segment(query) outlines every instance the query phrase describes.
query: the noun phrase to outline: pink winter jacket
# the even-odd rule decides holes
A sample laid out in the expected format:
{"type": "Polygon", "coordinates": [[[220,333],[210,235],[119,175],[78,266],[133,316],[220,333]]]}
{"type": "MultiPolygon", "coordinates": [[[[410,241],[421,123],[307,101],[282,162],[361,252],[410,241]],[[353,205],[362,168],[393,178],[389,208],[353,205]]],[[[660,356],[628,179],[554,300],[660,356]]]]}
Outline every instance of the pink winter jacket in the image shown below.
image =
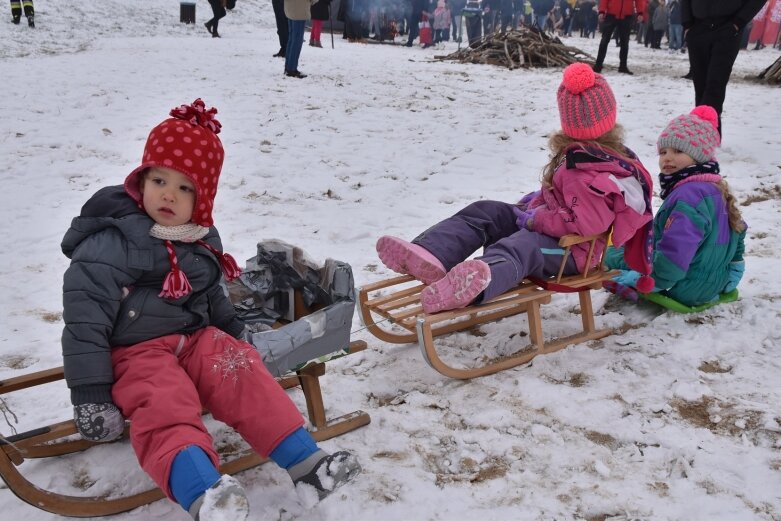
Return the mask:
{"type": "MultiPolygon", "coordinates": [[[[638,159],[615,156],[598,149],[588,148],[581,145],[571,145],[562,164],[555,171],[550,189],[543,189],[540,195],[529,204],[529,208],[537,208],[533,221],[533,230],[556,238],[571,234],[586,236],[601,233],[613,227],[612,241],[617,246],[621,246],[652,220],[650,201],[652,184],[650,176],[638,159]]],[[[579,269],[584,269],[588,253],[588,244],[573,246],[572,254],[579,269]]],[[[604,241],[598,241],[591,266],[597,265],[605,246],[604,241]]]]}

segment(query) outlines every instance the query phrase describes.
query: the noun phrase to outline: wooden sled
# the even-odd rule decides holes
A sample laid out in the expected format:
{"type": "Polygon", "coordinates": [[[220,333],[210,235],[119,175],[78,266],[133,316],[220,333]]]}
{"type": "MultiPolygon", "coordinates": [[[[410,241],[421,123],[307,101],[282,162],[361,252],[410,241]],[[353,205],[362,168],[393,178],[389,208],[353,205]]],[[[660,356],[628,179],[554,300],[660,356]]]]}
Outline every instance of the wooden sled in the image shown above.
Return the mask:
{"type": "Polygon", "coordinates": [[[538,355],[557,351],[568,345],[606,337],[612,331],[608,329],[596,329],[590,290],[602,288],[602,282],[616,275],[617,271],[605,271],[601,258],[598,267],[575,275],[563,276],[563,271],[572,246],[586,242],[590,243],[587,266],[591,264],[596,241],[610,236],[606,233],[587,237],[568,235],[561,238],[558,244],[565,250],[558,274],[545,281],[524,280],[521,284],[488,302],[455,310],[426,315],[420,304],[420,293],[425,286],[408,275],[399,276],[362,287],[359,291],[358,303],[361,320],[370,332],[381,340],[392,343],[418,343],[425,360],[434,369],[451,378],[466,379],[487,375],[528,362],[538,355]],[[439,357],[434,341],[436,337],[523,313],[527,315],[531,345],[514,354],[478,367],[463,369],[448,365],[439,357]],[[565,291],[578,291],[581,311],[582,331],[566,337],[549,340],[544,339],[539,305],[550,303],[552,295],[565,291]]]}
{"type": "MultiPolygon", "coordinates": [[[[115,498],[70,496],[44,490],[27,480],[17,468],[25,459],[54,457],[85,450],[95,445],[105,445],[84,440],[78,435],[73,419],[7,437],[0,436],[0,476],[14,494],[22,500],[35,507],[52,513],[72,517],[97,517],[125,512],[164,498],[163,492],[157,488],[129,496],[115,498]]],[[[325,372],[325,361],[309,363],[276,381],[285,389],[299,387],[304,395],[313,438],[319,442],[338,436],[370,423],[370,417],[366,412],[359,410],[331,419],[326,417],[319,379],[325,372]]],[[[64,379],[63,369],[58,367],[0,381],[0,396],[5,394],[64,379]]],[[[234,474],[268,461],[249,449],[236,458],[223,464],[219,470],[225,474],[234,474]]],[[[367,345],[365,341],[352,341],[348,347],[330,356],[329,360],[340,358],[349,354],[365,350],[367,345]]],[[[128,424],[123,439],[127,436],[128,424]]]]}

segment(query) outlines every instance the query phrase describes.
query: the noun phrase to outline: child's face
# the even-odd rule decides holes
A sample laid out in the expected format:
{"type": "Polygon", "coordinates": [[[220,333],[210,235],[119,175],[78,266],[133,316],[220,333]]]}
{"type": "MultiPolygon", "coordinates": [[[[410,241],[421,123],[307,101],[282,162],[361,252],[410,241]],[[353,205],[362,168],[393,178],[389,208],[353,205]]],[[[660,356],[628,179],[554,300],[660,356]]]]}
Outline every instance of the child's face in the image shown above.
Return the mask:
{"type": "Polygon", "coordinates": [[[686,167],[691,166],[696,164],[696,161],[689,155],[677,149],[669,147],[664,147],[659,152],[659,165],[661,173],[665,175],[670,175],[686,167]]]}
{"type": "Polygon", "coordinates": [[[195,201],[195,185],[187,176],[175,170],[162,167],[152,167],[146,173],[140,187],[143,198],[143,206],[148,215],[158,224],[165,226],[175,226],[188,223],[191,219],[195,201]]]}

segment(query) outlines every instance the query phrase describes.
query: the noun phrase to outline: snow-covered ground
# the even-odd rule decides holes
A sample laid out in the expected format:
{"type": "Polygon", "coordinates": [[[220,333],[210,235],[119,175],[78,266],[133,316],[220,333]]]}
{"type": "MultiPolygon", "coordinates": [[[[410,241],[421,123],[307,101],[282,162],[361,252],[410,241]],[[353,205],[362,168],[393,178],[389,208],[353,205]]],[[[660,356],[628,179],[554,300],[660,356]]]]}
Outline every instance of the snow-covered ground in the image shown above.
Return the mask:
{"type": "MultiPolygon", "coordinates": [[[[280,238],[304,247],[315,260],[332,257],[352,263],[358,286],[390,276],[373,251],[376,237],[389,233],[409,238],[479,197],[511,201],[536,187],[547,156],[546,135],[558,126],[555,94],[562,70],[515,70],[432,60],[441,50],[355,44],[323,34],[324,49],[304,47],[299,68],[310,76],[303,80],[283,78],[270,2],[243,0],[220,24],[221,39],[211,39],[202,26],[210,7],[200,0],[196,25],[178,24],[179,2],[150,0],[85,2],[37,2],[37,29],[11,25],[7,11],[0,26],[0,77],[5,88],[0,103],[0,207],[4,244],[0,257],[0,380],[60,365],[61,279],[68,260],[58,251],[62,234],[85,200],[101,186],[120,183],[140,158],[147,132],[173,107],[199,97],[219,109],[226,160],[214,215],[227,250],[239,259],[250,258],[259,239],[280,238]]],[[[739,301],[691,317],[621,302],[604,292],[595,294],[598,325],[618,328],[621,333],[538,358],[530,365],[468,382],[449,380],[426,366],[415,345],[389,345],[370,336],[355,318],[353,338],[368,341],[369,350],[332,363],[323,382],[329,414],[338,415],[360,408],[371,413],[371,425],[322,444],[327,450],[355,450],[365,467],[360,479],[311,509],[298,499],[285,472],[269,464],[237,475],[248,490],[254,519],[390,520],[533,519],[781,519],[781,388],[779,384],[781,328],[781,236],[781,89],[749,81],[777,58],[779,50],[741,51],[727,94],[721,164],[748,221],[747,268],[739,301]]],[[[632,42],[629,61],[634,77],[617,74],[617,49],[611,45],[605,73],[615,92],[629,144],[656,173],[655,138],[671,117],[691,109],[693,97],[685,55],[649,50],[632,42]]],[[[53,460],[26,462],[20,469],[42,486],[64,494],[121,495],[150,486],[127,442],[53,460]]],[[[4,397],[19,432],[70,417],[67,388],[60,382],[4,397]]],[[[490,356],[522,346],[523,316],[442,339],[444,353],[457,352],[461,360],[490,356]]],[[[547,335],[563,334],[580,324],[576,297],[559,295],[542,310],[547,335]]],[[[23,503],[1,486],[2,519],[51,520],[57,517],[23,503]]],[[[111,519],[120,520],[188,519],[177,506],[164,500],[111,519]]],[[[567,41],[594,55],[598,41],[574,38],[567,41]]],[[[0,432],[8,436],[12,429],[0,419],[0,432]]],[[[218,441],[228,436],[214,425],[218,441]]]]}

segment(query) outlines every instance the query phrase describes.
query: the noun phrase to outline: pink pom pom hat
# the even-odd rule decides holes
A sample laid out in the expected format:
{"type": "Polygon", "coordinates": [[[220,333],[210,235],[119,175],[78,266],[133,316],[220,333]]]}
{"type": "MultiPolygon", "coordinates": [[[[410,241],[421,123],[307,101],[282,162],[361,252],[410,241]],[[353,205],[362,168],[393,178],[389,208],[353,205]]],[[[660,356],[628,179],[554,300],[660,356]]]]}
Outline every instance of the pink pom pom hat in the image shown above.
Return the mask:
{"type": "Polygon", "coordinates": [[[615,125],[617,115],[616,100],[610,87],[602,75],[595,73],[590,66],[584,63],[574,63],[564,69],[562,82],[558,89],[557,98],[562,131],[571,138],[588,140],[595,139],[610,131],[615,125]]]}

